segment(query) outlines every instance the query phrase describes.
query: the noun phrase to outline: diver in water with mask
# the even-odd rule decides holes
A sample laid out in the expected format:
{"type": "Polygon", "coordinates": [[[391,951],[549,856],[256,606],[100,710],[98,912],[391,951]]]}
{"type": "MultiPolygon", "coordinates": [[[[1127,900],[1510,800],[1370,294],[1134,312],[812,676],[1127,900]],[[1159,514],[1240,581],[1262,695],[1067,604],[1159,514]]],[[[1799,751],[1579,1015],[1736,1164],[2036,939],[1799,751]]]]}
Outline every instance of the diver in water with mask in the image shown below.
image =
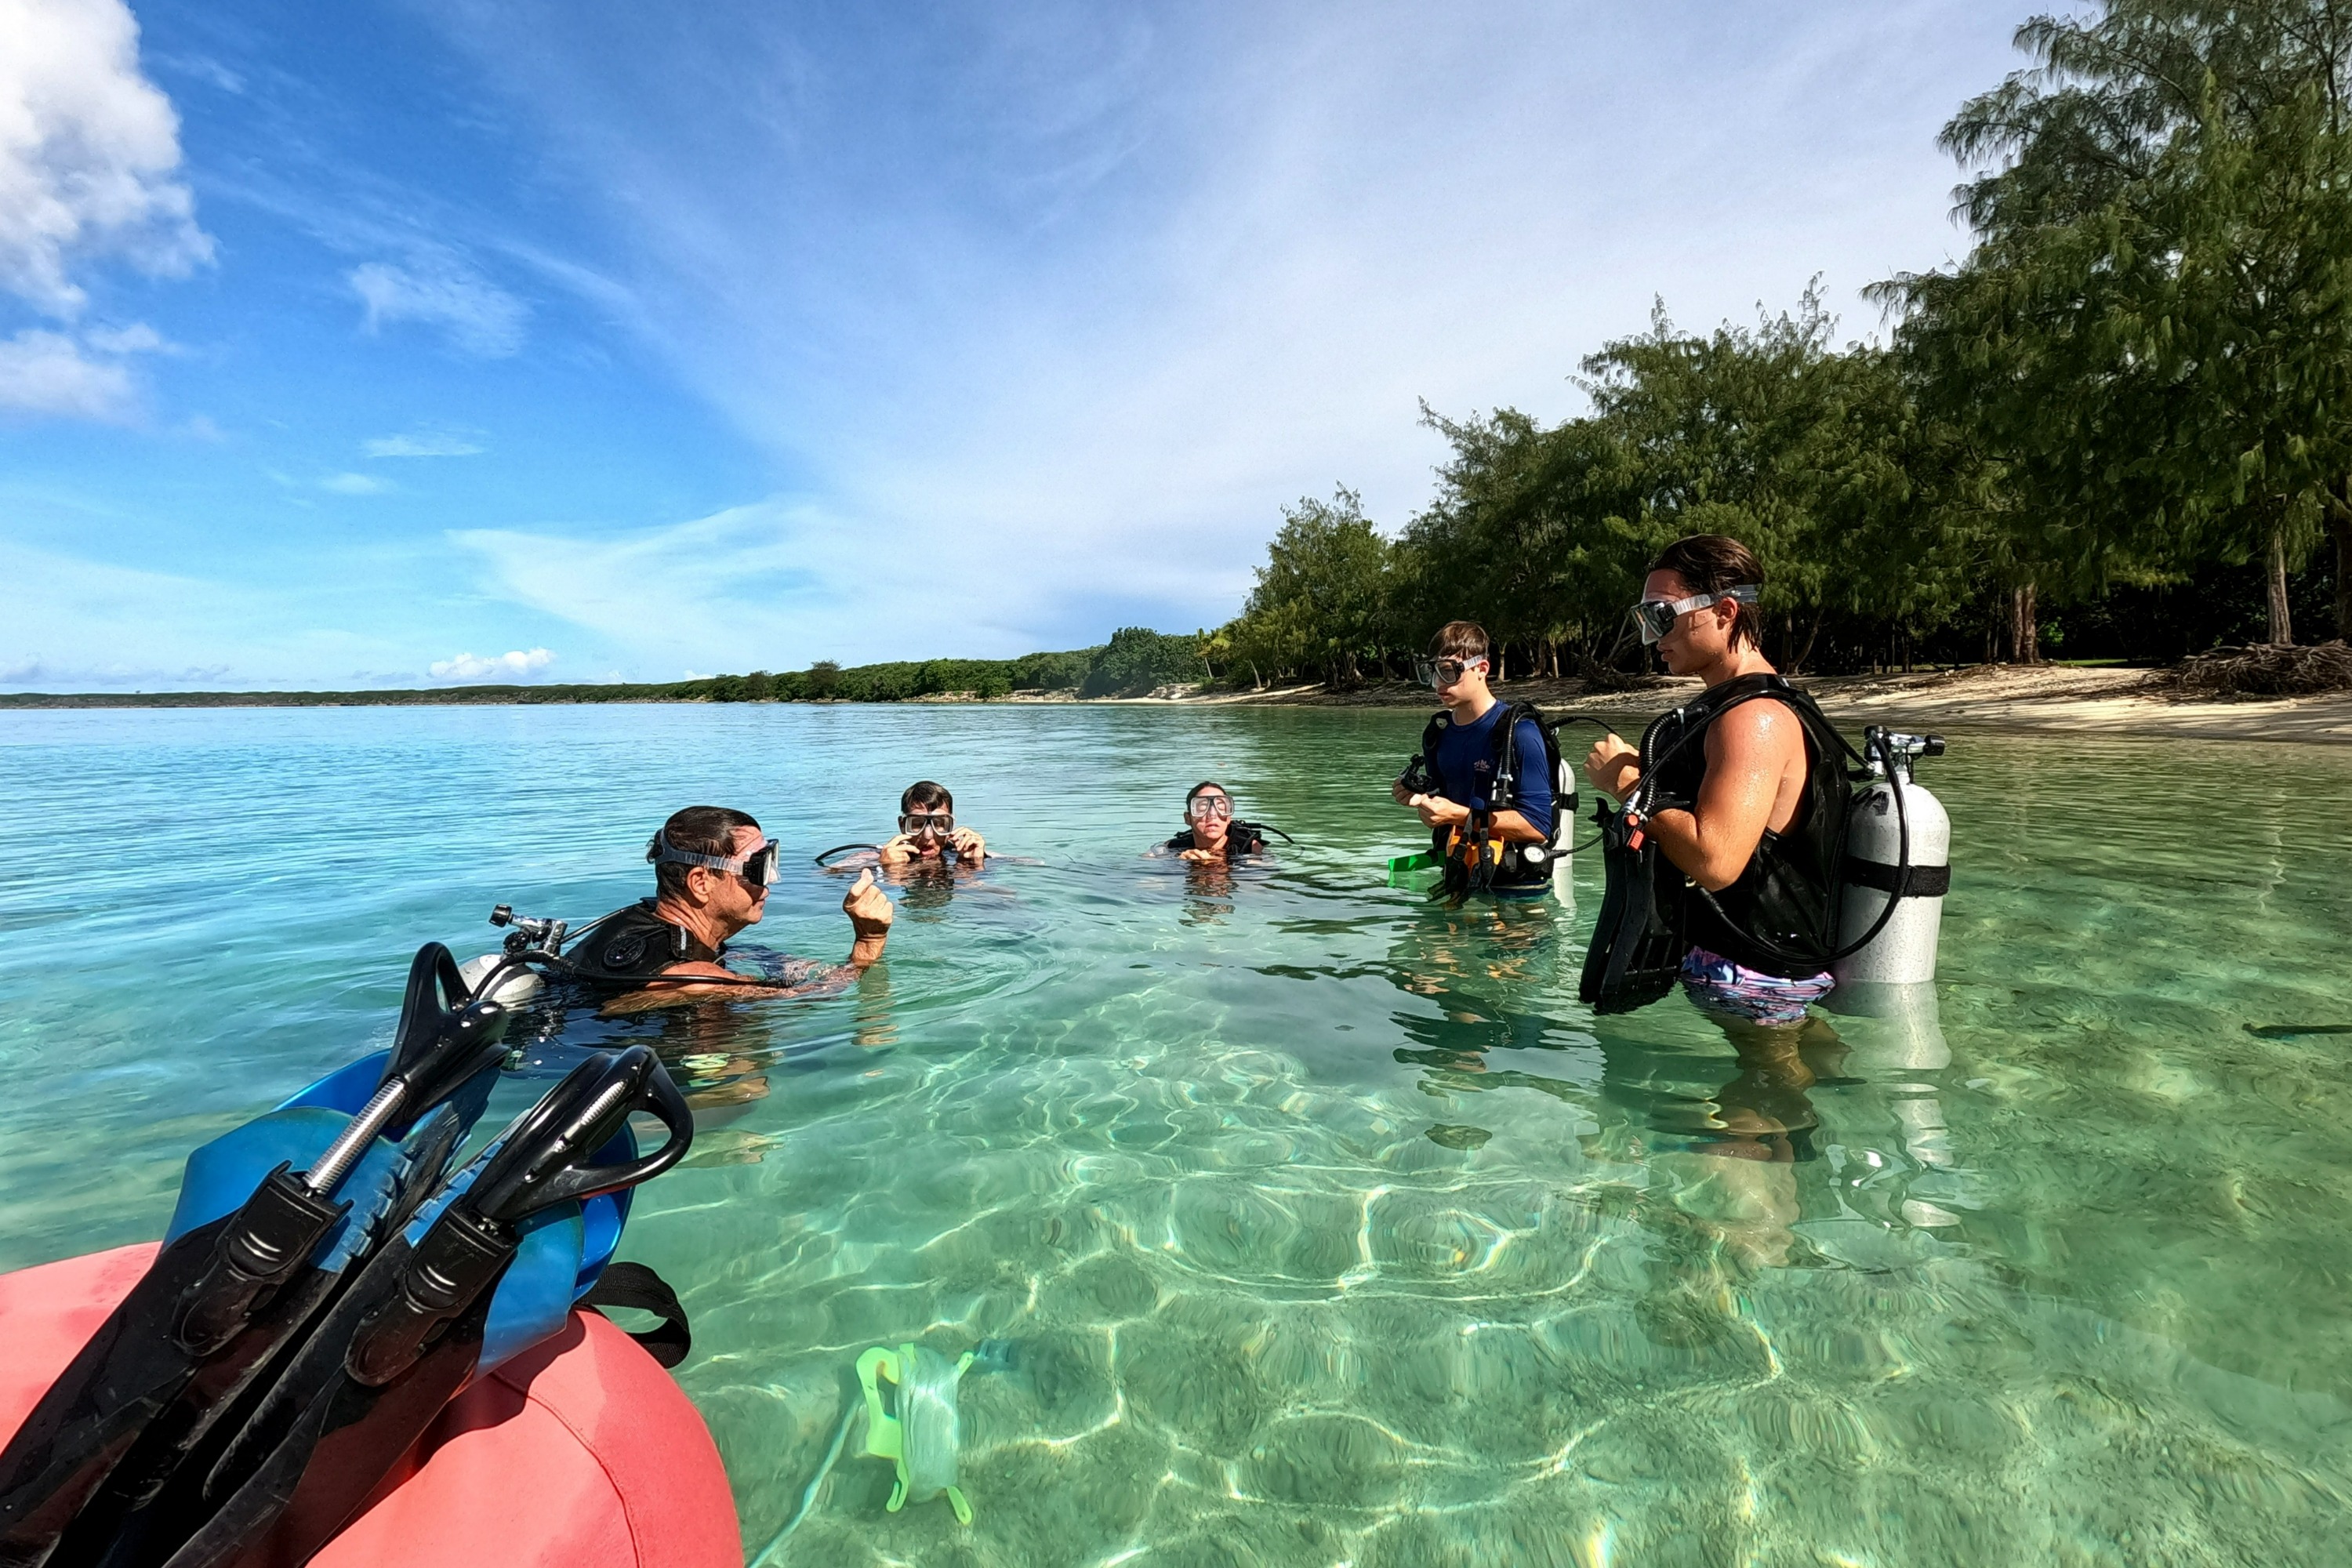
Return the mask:
{"type": "Polygon", "coordinates": [[[879,864],[894,868],[921,865],[977,869],[986,861],[985,841],[976,830],[957,825],[951,794],[939,783],[921,779],[902,792],[898,833],[877,847],[879,864]]]}
{"type": "Polygon", "coordinates": [[[673,814],[653,838],[645,857],[656,868],[656,895],[607,915],[566,942],[560,973],[606,989],[626,985],[633,993],[610,1004],[608,1011],[625,1012],[685,997],[744,999],[810,994],[843,984],[881,958],[895,912],[869,870],[861,874],[842,900],[855,936],[849,957],[840,965],[796,963],[779,985],[760,984],[720,963],[729,940],[762,919],[769,889],[777,879],[779,850],[750,815],[729,808],[694,805],[673,814]]]}
{"type": "Polygon", "coordinates": [[[1419,661],[1423,676],[1446,707],[1425,729],[1421,752],[1392,786],[1392,799],[1414,811],[1432,832],[1433,851],[1446,864],[1445,890],[1457,898],[1477,890],[1507,897],[1534,897],[1550,888],[1549,853],[1559,841],[1556,781],[1560,775],[1556,738],[1532,707],[1501,702],[1487,686],[1490,639],[1475,622],[1454,621],[1442,627],[1432,642],[1432,658],[1419,661]]]}
{"type": "MultiPolygon", "coordinates": [[[[1660,868],[1670,899],[1685,880],[1691,891],[1682,902],[1680,983],[1702,1010],[1761,1024],[1794,1024],[1832,986],[1821,932],[1834,929],[1835,911],[1828,907],[1842,843],[1846,785],[1836,737],[1809,697],[1787,684],[1761,651],[1756,603],[1764,578],[1761,563],[1743,543],[1721,535],[1693,535],[1674,542],[1652,563],[1635,614],[1643,641],[1655,646],[1671,673],[1699,678],[1706,691],[1659,723],[1638,749],[1612,731],[1591,748],[1582,770],[1595,788],[1623,803],[1642,785],[1643,751],[1659,760],[1648,798],[1657,803],[1631,831],[1634,848],[1646,835],[1671,867],[1660,868]]],[[[1633,990],[1633,1005],[1672,984],[1662,975],[1648,994],[1633,990]]]]}
{"type": "Polygon", "coordinates": [[[1189,826],[1154,849],[1153,853],[1170,855],[1189,862],[1229,864],[1237,859],[1265,854],[1266,833],[1280,830],[1235,818],[1231,793],[1215,781],[1204,781],[1195,785],[1185,799],[1184,816],[1189,826]]]}

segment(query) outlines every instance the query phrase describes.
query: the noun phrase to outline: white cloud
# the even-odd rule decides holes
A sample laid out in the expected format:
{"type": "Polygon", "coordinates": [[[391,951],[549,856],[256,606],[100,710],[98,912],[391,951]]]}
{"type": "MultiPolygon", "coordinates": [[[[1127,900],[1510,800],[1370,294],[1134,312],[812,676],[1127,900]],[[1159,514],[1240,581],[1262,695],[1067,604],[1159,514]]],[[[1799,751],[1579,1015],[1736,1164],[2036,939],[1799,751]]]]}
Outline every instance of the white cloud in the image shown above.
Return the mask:
{"type": "Polygon", "coordinates": [[[511,355],[520,349],[529,311],[524,303],[452,256],[422,254],[404,264],[369,262],[348,273],[347,279],[365,308],[365,328],[373,333],[389,322],[415,321],[440,329],[457,347],[471,354],[492,358],[511,355]]]}
{"type": "Polygon", "coordinates": [[[343,472],[330,476],[319,481],[320,489],[337,494],[360,496],[387,493],[395,488],[391,482],[377,477],[355,472],[343,472]]]}
{"type": "Polygon", "coordinates": [[[212,242],[195,225],[191,191],[173,176],[180,163],[177,118],[167,98],[139,70],[137,24],[121,0],[0,0],[0,285],[52,317],[71,321],[88,300],[70,274],[78,261],[116,254],[152,275],[179,275],[211,257],[212,242]]]}
{"type": "MultiPolygon", "coordinates": [[[[599,639],[629,651],[644,668],[783,668],[819,656],[889,658],[904,629],[874,616],[872,597],[862,591],[875,570],[870,541],[828,510],[772,499],[689,521],[622,533],[467,530],[452,531],[450,542],[485,559],[481,587],[596,634],[599,639]]],[[[974,604],[961,624],[992,637],[992,605],[974,604]]]]}
{"type": "Polygon", "coordinates": [[[376,458],[400,458],[473,456],[482,453],[485,447],[456,431],[427,429],[406,434],[371,438],[362,443],[366,456],[376,458]]]}
{"type": "Polygon", "coordinates": [[[138,391],[131,373],[120,361],[90,357],[75,339],[61,333],[29,328],[0,342],[0,411],[122,422],[133,416],[138,391]]]}
{"type": "Polygon", "coordinates": [[[453,681],[514,680],[527,679],[551,667],[557,657],[545,647],[535,647],[527,651],[511,651],[497,657],[481,657],[464,652],[450,659],[435,661],[428,668],[433,679],[453,681]]]}
{"type": "MultiPolygon", "coordinates": [[[[1347,481],[1391,526],[1424,501],[1444,441],[1414,425],[1419,397],[1454,416],[1507,403],[1549,420],[1578,412],[1577,362],[1610,338],[1641,331],[1657,292],[1692,327],[1790,303],[1818,271],[1834,297],[1961,247],[1948,214],[1956,171],[1934,142],[1943,118],[2011,67],[2008,25],[1973,0],[1664,0],[1652,7],[1488,0],[1437,8],[1390,0],[1336,6],[1302,0],[966,8],[927,26],[834,29],[787,10],[662,31],[633,26],[620,0],[427,5],[512,93],[621,244],[600,259],[646,339],[870,551],[931,564],[965,592],[921,637],[923,651],[1010,652],[1130,614],[1185,626],[1236,610],[1283,502],[1347,481]],[[633,91],[608,89],[623,48],[633,91]]],[[[696,668],[740,668],[741,648],[695,654],[696,668]]]]}

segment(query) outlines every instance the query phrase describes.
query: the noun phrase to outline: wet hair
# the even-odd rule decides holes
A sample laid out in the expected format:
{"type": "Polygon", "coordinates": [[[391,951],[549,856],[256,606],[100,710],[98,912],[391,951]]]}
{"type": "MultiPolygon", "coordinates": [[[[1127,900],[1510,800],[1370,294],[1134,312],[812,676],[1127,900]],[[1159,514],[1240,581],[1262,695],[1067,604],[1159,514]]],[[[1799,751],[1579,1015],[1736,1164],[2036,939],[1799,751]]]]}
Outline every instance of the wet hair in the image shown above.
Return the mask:
{"type": "Polygon", "coordinates": [[[1487,658],[1490,653],[1490,641],[1485,629],[1476,623],[1465,620],[1454,620],[1442,626],[1432,639],[1430,650],[1433,657],[1456,658],[1465,661],[1487,658]]]}
{"type": "MultiPolygon", "coordinates": [[[[1679,539],[1665,548],[1648,567],[1649,572],[1671,571],[1682,578],[1694,594],[1718,594],[1736,586],[1751,585],[1760,588],[1766,576],[1760,561],[1748,546],[1726,535],[1698,534],[1679,539]]],[[[1754,605],[1738,603],[1730,633],[1732,643],[1761,647],[1754,605]]]]}
{"type": "Polygon", "coordinates": [[[902,793],[899,808],[902,816],[918,808],[953,810],[952,795],[949,790],[936,782],[924,780],[914,783],[902,793]]]}
{"type": "MultiPolygon", "coordinates": [[[[749,814],[730,808],[698,805],[675,812],[663,826],[662,835],[670,848],[683,852],[725,858],[733,855],[735,832],[742,827],[759,828],[758,821],[749,814]]],[[[697,868],[673,863],[657,863],[655,868],[658,891],[667,895],[684,897],[688,887],[688,873],[697,868]]]]}

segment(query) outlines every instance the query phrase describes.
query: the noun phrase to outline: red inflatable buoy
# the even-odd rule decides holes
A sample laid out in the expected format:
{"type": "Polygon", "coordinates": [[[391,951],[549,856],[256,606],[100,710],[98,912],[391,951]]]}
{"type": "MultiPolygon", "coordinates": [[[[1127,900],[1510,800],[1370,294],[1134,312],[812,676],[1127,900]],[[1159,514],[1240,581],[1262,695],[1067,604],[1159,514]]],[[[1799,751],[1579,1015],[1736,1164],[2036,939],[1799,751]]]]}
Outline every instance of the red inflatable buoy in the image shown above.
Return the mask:
{"type": "MultiPolygon", "coordinates": [[[[574,1312],[562,1331],[476,1382],[448,1405],[353,1523],[311,1561],[319,1568],[439,1568],[471,1562],[508,1568],[740,1568],[742,1559],[738,1520],[721,1460],[701,1417],[668,1374],[621,1331],[594,1312],[574,1312]]],[[[0,1276],[0,1442],[5,1442],[153,1258],[159,1247],[144,1243],[0,1276]]]]}

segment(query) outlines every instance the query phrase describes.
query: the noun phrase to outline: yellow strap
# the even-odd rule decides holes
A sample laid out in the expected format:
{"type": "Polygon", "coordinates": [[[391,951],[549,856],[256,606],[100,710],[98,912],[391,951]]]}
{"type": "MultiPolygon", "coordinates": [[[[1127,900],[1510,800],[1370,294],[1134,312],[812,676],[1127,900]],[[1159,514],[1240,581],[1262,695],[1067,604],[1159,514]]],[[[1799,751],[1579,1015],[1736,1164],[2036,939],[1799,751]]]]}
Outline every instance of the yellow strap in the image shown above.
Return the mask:
{"type": "Polygon", "coordinates": [[[904,1381],[898,1356],[890,1350],[876,1347],[862,1353],[855,1367],[866,1399],[869,1421],[865,1449],[869,1456],[900,1460],[902,1465],[903,1441],[899,1421],[885,1413],[877,1381],[877,1371],[895,1384],[904,1381]]]}

